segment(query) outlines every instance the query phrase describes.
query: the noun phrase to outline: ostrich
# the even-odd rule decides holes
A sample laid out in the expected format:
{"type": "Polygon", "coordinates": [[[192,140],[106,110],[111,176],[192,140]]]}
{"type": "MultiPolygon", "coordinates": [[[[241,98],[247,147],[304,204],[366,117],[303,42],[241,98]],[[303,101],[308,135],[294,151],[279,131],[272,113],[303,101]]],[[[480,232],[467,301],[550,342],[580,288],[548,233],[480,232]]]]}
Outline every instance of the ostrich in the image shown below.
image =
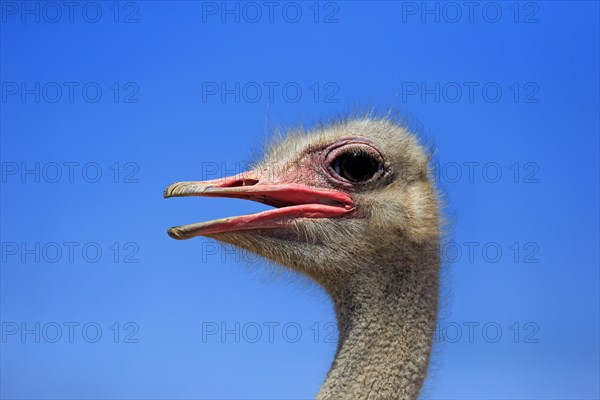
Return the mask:
{"type": "Polygon", "coordinates": [[[427,372],[438,308],[439,255],[440,225],[438,196],[428,169],[429,157],[415,136],[392,120],[367,116],[342,119],[306,132],[302,129],[293,130],[267,147],[264,158],[252,170],[232,177],[203,181],[174,183],[165,190],[164,197],[197,196],[238,198],[260,202],[275,207],[266,211],[170,228],[167,233],[174,239],[188,239],[199,235],[215,239],[255,253],[307,276],[322,286],[332,299],[337,319],[339,336],[335,358],[318,395],[318,400],[361,399],[416,399],[427,372]]]}

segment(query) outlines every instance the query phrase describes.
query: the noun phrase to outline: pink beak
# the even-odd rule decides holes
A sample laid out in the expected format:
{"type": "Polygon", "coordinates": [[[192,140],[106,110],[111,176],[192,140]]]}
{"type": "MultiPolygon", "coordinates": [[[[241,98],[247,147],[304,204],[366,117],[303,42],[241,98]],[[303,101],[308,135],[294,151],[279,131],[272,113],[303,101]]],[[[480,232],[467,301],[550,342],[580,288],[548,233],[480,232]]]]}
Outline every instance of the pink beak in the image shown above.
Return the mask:
{"type": "Polygon", "coordinates": [[[261,202],[278,208],[253,214],[226,218],[216,220],[173,227],[168,230],[169,236],[176,239],[187,239],[197,236],[208,236],[220,233],[246,230],[279,228],[289,226],[294,220],[302,218],[336,218],[352,213],[354,209],[352,197],[341,191],[318,188],[296,183],[281,183],[263,182],[255,171],[250,171],[232,177],[203,181],[178,182],[167,187],[164,193],[165,198],[172,197],[193,196],[238,198],[261,202]]]}

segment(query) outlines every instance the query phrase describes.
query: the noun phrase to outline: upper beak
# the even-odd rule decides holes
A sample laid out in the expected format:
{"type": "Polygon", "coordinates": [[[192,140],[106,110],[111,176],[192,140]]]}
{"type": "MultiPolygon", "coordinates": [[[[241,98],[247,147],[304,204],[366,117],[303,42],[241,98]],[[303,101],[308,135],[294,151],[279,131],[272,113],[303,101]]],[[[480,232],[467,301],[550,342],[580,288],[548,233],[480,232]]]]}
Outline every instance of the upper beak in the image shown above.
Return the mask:
{"type": "Polygon", "coordinates": [[[339,217],[350,213],[354,210],[352,198],[347,194],[338,190],[322,189],[298,183],[277,183],[261,181],[259,174],[253,171],[249,171],[232,177],[206,181],[179,182],[168,186],[164,192],[164,197],[196,196],[240,198],[267,204],[278,208],[253,214],[226,218],[205,222],[191,224],[170,228],[167,234],[176,239],[187,239],[196,236],[253,229],[267,229],[285,226],[299,218],[328,218],[339,217]]]}

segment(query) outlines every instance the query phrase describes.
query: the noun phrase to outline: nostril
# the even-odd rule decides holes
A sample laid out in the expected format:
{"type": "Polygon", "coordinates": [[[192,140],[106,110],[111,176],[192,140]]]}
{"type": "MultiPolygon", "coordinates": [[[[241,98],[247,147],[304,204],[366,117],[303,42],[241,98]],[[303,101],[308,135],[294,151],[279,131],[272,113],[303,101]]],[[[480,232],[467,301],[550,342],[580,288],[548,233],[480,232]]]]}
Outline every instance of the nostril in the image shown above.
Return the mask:
{"type": "Polygon", "coordinates": [[[236,187],[249,186],[253,186],[255,185],[260,181],[256,179],[244,178],[246,179],[241,179],[229,182],[223,185],[220,186],[223,187],[236,187]]]}
{"type": "Polygon", "coordinates": [[[254,179],[245,179],[243,182],[242,186],[251,186],[256,185],[259,181],[260,180],[254,179]]]}

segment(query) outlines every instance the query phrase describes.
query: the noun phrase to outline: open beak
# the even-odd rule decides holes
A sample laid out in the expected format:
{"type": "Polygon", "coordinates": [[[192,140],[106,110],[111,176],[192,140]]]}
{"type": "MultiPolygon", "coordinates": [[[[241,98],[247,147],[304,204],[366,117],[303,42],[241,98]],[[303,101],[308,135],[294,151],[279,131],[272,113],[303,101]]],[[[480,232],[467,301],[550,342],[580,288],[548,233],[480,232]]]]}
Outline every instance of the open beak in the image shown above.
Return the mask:
{"type": "Polygon", "coordinates": [[[294,220],[302,218],[332,218],[344,216],[354,211],[353,200],[348,194],[337,190],[321,189],[298,183],[275,183],[263,182],[253,170],[232,177],[206,181],[177,182],[167,187],[164,193],[164,198],[188,196],[220,197],[245,199],[260,202],[277,208],[253,214],[225,218],[209,221],[173,227],[168,230],[169,236],[176,239],[187,239],[198,236],[204,236],[227,232],[257,229],[267,229],[284,227],[291,224],[294,220]]]}

